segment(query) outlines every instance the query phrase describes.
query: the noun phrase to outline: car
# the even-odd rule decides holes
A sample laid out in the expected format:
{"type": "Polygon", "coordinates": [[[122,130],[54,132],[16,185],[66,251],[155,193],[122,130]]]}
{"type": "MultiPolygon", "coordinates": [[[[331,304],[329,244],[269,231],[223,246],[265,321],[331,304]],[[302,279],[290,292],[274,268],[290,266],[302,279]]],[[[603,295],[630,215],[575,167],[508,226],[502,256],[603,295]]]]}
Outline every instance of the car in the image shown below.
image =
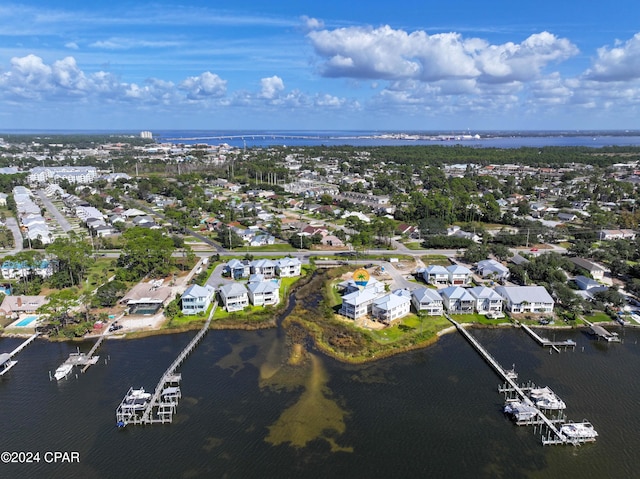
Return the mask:
{"type": "Polygon", "coordinates": [[[530,251],[533,252],[538,252],[539,250],[540,249],[533,247],[535,248],[531,248],[530,251]]]}

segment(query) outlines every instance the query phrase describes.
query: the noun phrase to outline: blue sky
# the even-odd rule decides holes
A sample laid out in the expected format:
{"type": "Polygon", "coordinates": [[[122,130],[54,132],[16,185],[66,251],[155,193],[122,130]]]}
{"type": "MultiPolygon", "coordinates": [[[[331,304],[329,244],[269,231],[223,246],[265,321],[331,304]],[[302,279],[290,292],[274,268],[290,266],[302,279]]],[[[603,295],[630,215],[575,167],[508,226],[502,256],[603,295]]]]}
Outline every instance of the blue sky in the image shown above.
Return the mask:
{"type": "Polygon", "coordinates": [[[19,2],[0,3],[0,129],[107,129],[114,130],[205,129],[313,129],[444,130],[533,129],[640,129],[640,6],[636,0],[610,2],[542,0],[523,4],[511,1],[346,1],[156,1],[96,0],[88,2],[38,0],[19,2]]]}

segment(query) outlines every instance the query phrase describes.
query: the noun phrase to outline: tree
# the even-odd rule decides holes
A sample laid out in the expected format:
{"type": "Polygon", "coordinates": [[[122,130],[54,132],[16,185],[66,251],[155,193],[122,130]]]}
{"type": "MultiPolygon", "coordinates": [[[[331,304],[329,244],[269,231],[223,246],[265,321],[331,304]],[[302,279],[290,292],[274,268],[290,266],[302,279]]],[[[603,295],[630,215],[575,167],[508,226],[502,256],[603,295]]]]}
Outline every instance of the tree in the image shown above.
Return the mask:
{"type": "Polygon", "coordinates": [[[218,240],[224,248],[231,249],[243,246],[243,241],[238,234],[226,225],[221,225],[221,226],[218,232],[218,240]]]}
{"type": "Polygon", "coordinates": [[[70,311],[78,305],[78,297],[76,291],[72,289],[66,289],[51,294],[47,297],[49,301],[36,310],[46,322],[48,327],[54,331],[56,335],[71,321],[72,317],[70,311]]]}
{"type": "Polygon", "coordinates": [[[50,280],[51,284],[57,288],[61,288],[78,285],[83,281],[85,273],[94,261],[91,255],[91,246],[75,234],[70,233],[68,238],[58,238],[46,248],[46,252],[56,258],[57,262],[56,270],[50,280]]]}
{"type": "Polygon", "coordinates": [[[97,306],[104,307],[111,307],[115,305],[121,297],[123,297],[127,290],[127,287],[125,283],[117,280],[113,280],[104,284],[97,289],[92,302],[97,306]]]}
{"type": "Polygon", "coordinates": [[[122,253],[118,261],[118,266],[122,267],[125,271],[121,275],[133,280],[141,278],[146,275],[155,276],[163,276],[169,273],[172,265],[171,257],[175,249],[174,242],[170,237],[163,234],[160,230],[156,230],[139,227],[134,227],[129,229],[122,235],[125,242],[122,249],[122,253]]]}

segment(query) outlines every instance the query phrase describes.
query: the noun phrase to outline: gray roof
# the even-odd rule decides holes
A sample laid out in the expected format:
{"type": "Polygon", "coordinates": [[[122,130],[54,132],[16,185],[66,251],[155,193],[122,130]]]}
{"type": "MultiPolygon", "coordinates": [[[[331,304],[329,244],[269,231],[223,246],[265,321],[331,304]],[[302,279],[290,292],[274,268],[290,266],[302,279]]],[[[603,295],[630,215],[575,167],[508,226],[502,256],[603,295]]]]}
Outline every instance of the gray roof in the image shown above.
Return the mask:
{"type": "Polygon", "coordinates": [[[412,290],[412,294],[420,303],[427,302],[442,302],[442,298],[436,290],[428,288],[419,288],[413,291],[412,290]]]}
{"type": "Polygon", "coordinates": [[[220,287],[220,294],[225,297],[237,296],[242,294],[246,294],[247,290],[243,284],[235,282],[231,282],[233,283],[228,283],[220,287]]]}
{"type": "Polygon", "coordinates": [[[531,303],[554,303],[553,299],[545,288],[541,286],[514,286],[512,287],[500,286],[495,289],[502,297],[508,300],[513,304],[520,304],[524,302],[531,303]]]}

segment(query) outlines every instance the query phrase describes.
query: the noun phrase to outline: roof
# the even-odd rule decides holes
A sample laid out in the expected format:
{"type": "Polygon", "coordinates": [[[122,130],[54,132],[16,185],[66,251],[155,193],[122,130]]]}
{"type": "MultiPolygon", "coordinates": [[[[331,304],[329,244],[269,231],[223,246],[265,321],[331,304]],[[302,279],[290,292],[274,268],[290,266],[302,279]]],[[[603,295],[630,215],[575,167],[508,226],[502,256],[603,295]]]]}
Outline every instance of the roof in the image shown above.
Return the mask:
{"type": "Polygon", "coordinates": [[[420,303],[431,302],[442,302],[442,298],[436,290],[428,288],[419,288],[413,291],[412,290],[412,294],[420,303]]]}
{"type": "Polygon", "coordinates": [[[205,287],[195,284],[188,287],[183,294],[182,297],[193,297],[198,298],[211,296],[213,291],[213,287],[209,285],[203,286],[205,287]]]}
{"type": "Polygon", "coordinates": [[[300,260],[297,258],[290,258],[286,257],[284,258],[278,259],[276,262],[277,264],[280,268],[290,266],[297,266],[301,264],[300,260]]]}
{"type": "Polygon", "coordinates": [[[578,266],[589,271],[604,271],[604,268],[603,268],[596,264],[592,262],[582,258],[574,257],[569,260],[578,266]]]}
{"type": "Polygon", "coordinates": [[[376,300],[375,299],[374,303],[378,308],[383,309],[388,311],[401,306],[410,302],[410,300],[408,297],[395,294],[388,294],[376,300]]]}
{"type": "Polygon", "coordinates": [[[272,293],[278,291],[280,286],[279,282],[269,281],[263,281],[261,282],[255,282],[247,284],[247,289],[254,294],[259,293],[272,293]]]}
{"type": "Polygon", "coordinates": [[[512,287],[500,286],[495,289],[502,297],[508,300],[513,304],[520,304],[524,302],[533,303],[554,303],[553,299],[545,288],[541,286],[516,286],[512,287]]]}
{"type": "Polygon", "coordinates": [[[468,301],[473,301],[474,297],[469,293],[468,289],[457,286],[450,286],[439,291],[440,295],[444,298],[456,299],[468,301]]]}
{"type": "Polygon", "coordinates": [[[225,297],[236,296],[248,293],[244,285],[236,282],[231,282],[233,283],[228,283],[220,287],[219,291],[220,291],[221,295],[225,297]]]}
{"type": "Polygon", "coordinates": [[[448,270],[444,266],[438,265],[430,265],[424,269],[424,273],[425,272],[430,275],[437,274],[441,274],[448,275],[448,270]]]}
{"type": "Polygon", "coordinates": [[[471,271],[467,268],[463,266],[459,265],[455,264],[457,265],[452,265],[447,267],[446,269],[449,273],[454,274],[471,274],[471,271]]]}
{"type": "Polygon", "coordinates": [[[468,290],[471,295],[478,299],[503,300],[502,296],[492,289],[484,286],[478,286],[468,290]]]}
{"type": "Polygon", "coordinates": [[[162,286],[159,283],[152,281],[153,282],[139,283],[132,288],[121,300],[122,303],[157,303],[164,302],[172,296],[172,290],[170,287],[162,286]]]}
{"type": "Polygon", "coordinates": [[[352,293],[346,295],[342,297],[344,303],[356,305],[371,301],[378,297],[379,293],[371,289],[365,289],[361,291],[356,291],[352,293]]]}

